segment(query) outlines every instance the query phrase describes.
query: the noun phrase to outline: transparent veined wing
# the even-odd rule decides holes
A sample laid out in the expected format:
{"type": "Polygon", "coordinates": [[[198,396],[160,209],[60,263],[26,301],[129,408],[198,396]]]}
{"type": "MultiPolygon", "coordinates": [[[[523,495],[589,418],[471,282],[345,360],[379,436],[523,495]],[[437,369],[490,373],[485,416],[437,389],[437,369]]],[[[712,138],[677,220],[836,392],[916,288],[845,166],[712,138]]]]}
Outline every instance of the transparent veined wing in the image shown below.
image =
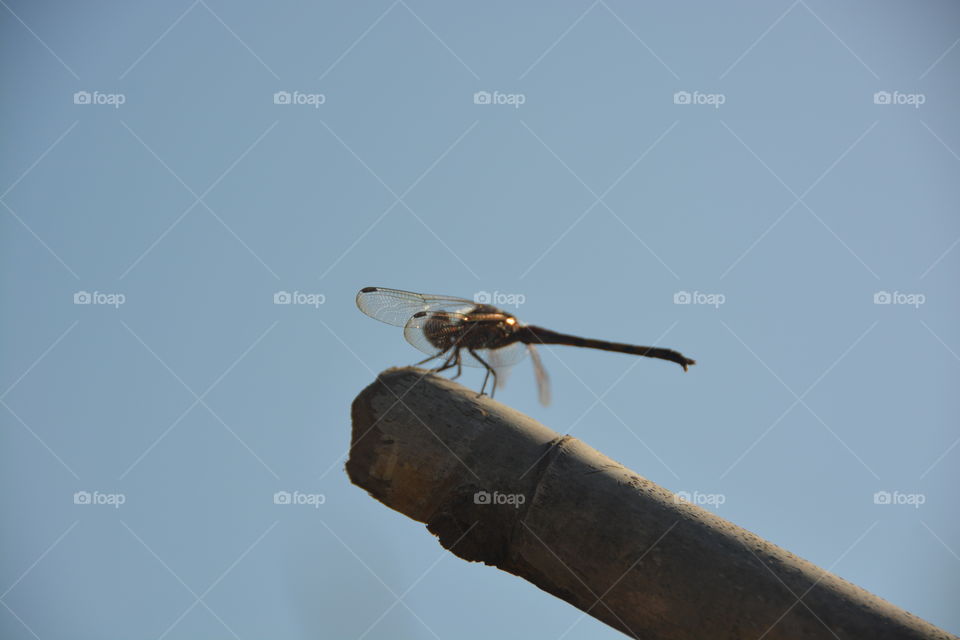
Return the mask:
{"type": "MultiPolygon", "coordinates": [[[[511,368],[525,357],[527,352],[526,345],[518,342],[496,349],[484,349],[476,350],[478,355],[497,372],[498,387],[502,387],[511,368]]],[[[465,349],[462,352],[462,361],[465,366],[476,367],[483,367],[485,366],[465,349]]]]}
{"type": "Polygon", "coordinates": [[[551,395],[549,377],[543,365],[538,352],[534,345],[530,343],[527,348],[530,354],[538,390],[538,399],[543,406],[548,406],[551,401],[551,395]]]}
{"type": "Polygon", "coordinates": [[[434,345],[428,338],[424,330],[428,324],[432,325],[431,329],[434,333],[447,334],[452,337],[457,335],[468,319],[466,315],[454,312],[442,311],[433,312],[429,311],[419,311],[409,318],[404,325],[404,336],[407,342],[419,350],[429,355],[437,355],[445,350],[434,345]]]}
{"type": "Polygon", "coordinates": [[[520,360],[529,352],[534,372],[539,402],[544,406],[548,406],[551,401],[551,397],[549,377],[543,365],[538,352],[533,345],[523,345],[516,343],[505,348],[487,352],[491,358],[487,360],[497,372],[496,385],[498,389],[504,388],[513,365],[520,360]]]}
{"type": "Polygon", "coordinates": [[[394,289],[375,287],[366,287],[357,292],[356,303],[359,309],[369,316],[382,322],[396,326],[404,327],[414,314],[424,311],[436,311],[441,310],[463,313],[473,308],[477,304],[467,299],[449,296],[422,294],[394,289]]]}
{"type": "MultiPolygon", "coordinates": [[[[518,342],[507,346],[496,349],[488,350],[481,350],[477,352],[490,366],[496,370],[498,378],[498,387],[504,386],[508,374],[512,367],[523,359],[526,355],[526,346],[518,342]]],[[[483,366],[479,364],[469,366],[483,366]]]]}

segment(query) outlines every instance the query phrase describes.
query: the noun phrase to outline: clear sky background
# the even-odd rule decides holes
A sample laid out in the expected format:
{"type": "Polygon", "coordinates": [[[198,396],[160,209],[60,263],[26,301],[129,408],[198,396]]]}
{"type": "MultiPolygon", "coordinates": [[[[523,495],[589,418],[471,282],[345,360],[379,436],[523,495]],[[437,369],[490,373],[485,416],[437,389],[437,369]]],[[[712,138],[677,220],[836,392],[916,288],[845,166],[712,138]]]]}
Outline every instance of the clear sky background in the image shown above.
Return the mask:
{"type": "MultiPolygon", "coordinates": [[[[699,362],[687,375],[669,363],[562,347],[543,350],[556,396],[549,409],[538,406],[529,363],[519,364],[498,399],[589,444],[672,491],[687,491],[722,516],[954,633],[960,632],[960,512],[957,508],[960,220],[960,8],[952,2],[857,2],[629,3],[616,0],[530,4],[421,2],[239,4],[214,0],[156,3],[3,1],[0,14],[2,80],[0,397],[2,546],[0,564],[0,634],[5,638],[617,638],[619,634],[518,578],[447,555],[425,528],[366,496],[344,474],[352,398],[383,369],[421,359],[397,328],[375,322],[355,309],[356,290],[373,285],[469,297],[481,291],[524,295],[520,319],[564,332],[679,349],[699,362]],[[322,506],[273,504],[278,490],[323,495],[322,506]],[[273,304],[278,291],[316,294],[319,304],[273,304]],[[481,90],[508,104],[475,104],[481,90]],[[303,104],[275,104],[281,90],[303,104]]],[[[473,369],[462,381],[478,388],[483,374],[473,369]]]]}

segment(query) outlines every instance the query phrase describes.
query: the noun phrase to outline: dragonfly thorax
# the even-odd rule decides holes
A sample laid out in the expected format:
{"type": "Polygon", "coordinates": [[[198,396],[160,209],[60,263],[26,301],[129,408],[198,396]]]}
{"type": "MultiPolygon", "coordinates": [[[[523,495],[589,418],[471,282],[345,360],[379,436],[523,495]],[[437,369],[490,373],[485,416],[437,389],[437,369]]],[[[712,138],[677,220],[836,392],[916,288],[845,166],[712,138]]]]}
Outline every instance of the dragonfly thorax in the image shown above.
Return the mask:
{"type": "Polygon", "coordinates": [[[452,348],[481,349],[494,349],[510,344],[516,340],[512,336],[520,329],[520,323],[515,317],[492,306],[480,304],[464,314],[460,314],[454,319],[440,315],[428,318],[423,327],[423,334],[440,353],[452,348]]]}

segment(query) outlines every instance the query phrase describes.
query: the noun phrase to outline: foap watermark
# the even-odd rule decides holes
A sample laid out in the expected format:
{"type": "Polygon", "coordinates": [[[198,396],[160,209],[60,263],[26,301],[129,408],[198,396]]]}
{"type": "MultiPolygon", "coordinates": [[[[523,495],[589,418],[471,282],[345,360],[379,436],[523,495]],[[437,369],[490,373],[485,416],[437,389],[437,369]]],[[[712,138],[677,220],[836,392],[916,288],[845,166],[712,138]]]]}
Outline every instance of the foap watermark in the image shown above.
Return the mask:
{"type": "Polygon", "coordinates": [[[725,503],[726,499],[725,494],[715,493],[704,493],[697,491],[690,492],[686,491],[680,491],[673,494],[673,500],[675,504],[686,503],[709,507],[718,508],[725,503]]]}
{"type": "Polygon", "coordinates": [[[73,94],[73,103],[77,105],[103,105],[112,106],[117,109],[126,102],[125,94],[119,93],[104,93],[97,91],[90,92],[86,91],[78,91],[73,94]]]}
{"type": "Polygon", "coordinates": [[[913,306],[917,309],[925,303],[926,299],[925,295],[921,293],[906,293],[897,291],[891,292],[883,291],[879,291],[873,294],[873,301],[875,305],[904,305],[913,306]]]}
{"type": "Polygon", "coordinates": [[[78,291],[73,294],[73,303],[77,305],[100,305],[113,306],[115,309],[124,304],[126,299],[124,294],[120,293],[109,293],[96,291],[92,292],[82,291],[78,291]]]}
{"type": "Polygon", "coordinates": [[[126,502],[126,496],[122,493],[104,493],[97,491],[90,492],[88,491],[78,491],[73,494],[73,503],[79,505],[103,505],[112,506],[117,509],[126,502]]]}
{"type": "Polygon", "coordinates": [[[474,494],[474,503],[478,505],[506,505],[513,506],[516,510],[525,503],[525,495],[521,494],[501,493],[497,491],[491,492],[483,491],[479,491],[474,494]]]}
{"type": "Polygon", "coordinates": [[[279,105],[305,105],[312,106],[317,109],[326,102],[326,98],[324,94],[318,93],[305,93],[298,91],[289,92],[287,91],[278,91],[273,94],[273,103],[279,105]]]}
{"type": "Polygon", "coordinates": [[[317,493],[304,493],[296,490],[292,492],[284,491],[278,491],[273,494],[273,503],[279,505],[302,505],[311,506],[317,509],[325,503],[325,495],[317,493]]]}
{"type": "Polygon", "coordinates": [[[689,92],[687,91],[678,91],[673,94],[673,100],[674,104],[683,105],[707,105],[712,106],[717,109],[726,102],[725,94],[719,93],[705,93],[698,91],[689,92]]]}
{"type": "Polygon", "coordinates": [[[878,491],[873,494],[873,503],[879,505],[908,505],[918,509],[926,500],[925,494],[919,493],[905,493],[898,491],[889,492],[887,491],[878,491]]]}
{"type": "Polygon", "coordinates": [[[887,91],[878,91],[873,94],[873,103],[879,105],[905,105],[912,106],[917,109],[926,101],[925,94],[919,93],[902,93],[898,91],[889,92],[887,91]]]}
{"type": "Polygon", "coordinates": [[[502,307],[510,305],[516,308],[525,303],[526,298],[524,294],[516,293],[505,293],[497,291],[492,292],[486,291],[479,291],[473,294],[473,301],[478,304],[489,304],[502,307]]]}
{"type": "Polygon", "coordinates": [[[479,105],[511,105],[518,109],[521,105],[525,104],[526,100],[525,94],[519,93],[514,94],[497,91],[490,92],[486,91],[478,91],[473,94],[473,103],[479,105]]]}
{"type": "Polygon", "coordinates": [[[316,308],[325,303],[325,295],[318,293],[308,293],[296,291],[291,292],[283,291],[274,292],[273,299],[274,304],[279,305],[301,305],[312,306],[316,308]]]}
{"type": "Polygon", "coordinates": [[[673,300],[674,304],[691,305],[708,305],[717,308],[725,303],[726,299],[724,294],[720,293],[707,293],[696,291],[692,292],[684,291],[679,291],[673,294],[673,300]]]}

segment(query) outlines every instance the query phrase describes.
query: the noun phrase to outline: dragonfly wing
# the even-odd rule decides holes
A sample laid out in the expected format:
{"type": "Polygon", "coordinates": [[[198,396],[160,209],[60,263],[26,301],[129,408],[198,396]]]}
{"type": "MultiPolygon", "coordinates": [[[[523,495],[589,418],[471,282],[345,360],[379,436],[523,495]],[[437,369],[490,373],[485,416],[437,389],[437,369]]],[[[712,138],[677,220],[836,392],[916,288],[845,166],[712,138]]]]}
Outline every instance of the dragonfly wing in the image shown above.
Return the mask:
{"type": "Polygon", "coordinates": [[[512,367],[506,366],[508,367],[494,367],[496,374],[496,389],[501,389],[505,387],[511,371],[512,371],[512,367]]]}
{"type": "MultiPolygon", "coordinates": [[[[484,349],[478,351],[479,355],[492,367],[498,371],[507,369],[516,364],[524,358],[526,354],[525,346],[520,342],[496,349],[484,349]]],[[[484,366],[478,363],[472,366],[484,366]]]]}
{"type": "MultiPolygon", "coordinates": [[[[407,342],[419,350],[429,355],[437,355],[442,351],[438,347],[431,343],[424,331],[425,326],[429,323],[433,325],[430,329],[435,332],[446,329],[453,333],[459,332],[461,324],[468,320],[465,315],[453,312],[438,311],[434,312],[417,312],[404,323],[404,336],[407,342]]],[[[478,364],[470,366],[483,366],[478,364]]]]}
{"type": "MultiPolygon", "coordinates": [[[[510,345],[496,349],[488,350],[480,350],[479,355],[496,371],[497,377],[497,388],[502,388],[505,386],[513,365],[520,361],[526,354],[525,346],[521,343],[515,343],[510,345]]],[[[469,366],[484,366],[478,362],[475,364],[469,366]]],[[[476,360],[472,356],[471,360],[476,360]]]]}
{"type": "Polygon", "coordinates": [[[551,397],[549,377],[543,365],[538,352],[533,344],[527,345],[533,365],[538,391],[538,396],[540,403],[544,406],[549,406],[551,397]]]}
{"type": "Polygon", "coordinates": [[[404,327],[414,314],[423,311],[444,310],[461,313],[471,309],[477,304],[469,300],[450,296],[430,295],[379,287],[366,287],[357,294],[356,303],[359,309],[369,316],[387,324],[404,327]]]}

